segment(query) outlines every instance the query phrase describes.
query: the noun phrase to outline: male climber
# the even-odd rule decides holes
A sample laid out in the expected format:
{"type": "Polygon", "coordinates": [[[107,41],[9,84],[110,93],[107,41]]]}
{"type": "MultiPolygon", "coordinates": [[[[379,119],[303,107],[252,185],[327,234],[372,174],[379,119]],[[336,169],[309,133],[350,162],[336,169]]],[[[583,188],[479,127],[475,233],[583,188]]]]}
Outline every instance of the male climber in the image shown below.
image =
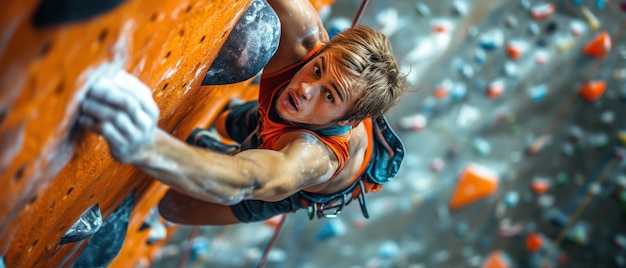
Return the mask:
{"type": "Polygon", "coordinates": [[[243,144],[235,154],[227,154],[187,144],[157,127],[158,109],[147,86],[131,75],[121,71],[114,79],[100,81],[89,90],[81,108],[80,124],[103,136],[108,142],[112,156],[118,161],[132,164],[172,188],[159,203],[160,215],[173,222],[197,225],[216,225],[265,220],[274,216],[306,208],[311,216],[334,215],[351,199],[362,198],[362,193],[373,189],[364,189],[365,176],[394,177],[403,156],[402,145],[385,121],[383,113],[397,103],[403,91],[403,81],[386,37],[365,26],[358,26],[348,29],[330,41],[316,10],[307,0],[267,0],[282,22],[279,48],[264,68],[261,78],[258,101],[242,104],[224,112],[216,124],[222,135],[243,144]]]}

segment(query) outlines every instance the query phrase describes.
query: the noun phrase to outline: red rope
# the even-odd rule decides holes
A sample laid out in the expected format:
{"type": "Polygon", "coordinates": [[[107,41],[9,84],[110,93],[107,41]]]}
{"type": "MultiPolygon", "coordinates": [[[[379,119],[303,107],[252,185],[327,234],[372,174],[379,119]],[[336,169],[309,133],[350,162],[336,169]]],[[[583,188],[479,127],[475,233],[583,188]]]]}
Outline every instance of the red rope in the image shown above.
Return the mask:
{"type": "Polygon", "coordinates": [[[369,1],[367,0],[363,0],[356,15],[355,16],[352,23],[352,27],[354,27],[359,21],[362,16],[367,5],[369,1]]]}
{"type": "Polygon", "coordinates": [[[179,263],[178,268],[184,268],[187,264],[195,237],[199,234],[200,230],[200,226],[195,226],[193,229],[189,239],[187,242],[185,251],[184,252],[179,263]]]}
{"type": "Polygon", "coordinates": [[[279,223],[274,231],[274,233],[263,254],[260,262],[257,267],[258,268],[264,268],[267,261],[267,259],[269,255],[269,253],[274,246],[276,242],[278,239],[280,233],[284,226],[287,216],[288,215],[282,213],[281,218],[279,223]]]}

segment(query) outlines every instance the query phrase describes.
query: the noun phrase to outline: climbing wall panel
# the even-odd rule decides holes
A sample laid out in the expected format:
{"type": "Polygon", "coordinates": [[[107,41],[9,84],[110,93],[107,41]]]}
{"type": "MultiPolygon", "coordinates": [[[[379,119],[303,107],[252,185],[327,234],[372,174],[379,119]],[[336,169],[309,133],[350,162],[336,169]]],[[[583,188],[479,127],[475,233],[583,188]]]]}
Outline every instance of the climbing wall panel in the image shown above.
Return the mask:
{"type": "MultiPolygon", "coordinates": [[[[135,75],[150,87],[161,110],[160,127],[181,138],[195,126],[192,116],[201,107],[224,104],[230,93],[249,88],[236,85],[214,93],[213,87],[200,87],[202,78],[240,15],[244,12],[250,1],[155,1],[139,0],[125,1],[86,18],[70,18],[64,22],[53,21],[35,26],[33,16],[44,1],[24,0],[3,2],[0,14],[0,28],[2,32],[0,43],[0,139],[2,154],[0,160],[0,219],[0,254],[8,267],[55,267],[68,266],[73,263],[86,245],[88,240],[59,245],[61,238],[86,210],[97,204],[101,210],[104,220],[134,191],[136,196],[127,239],[145,246],[145,241],[134,240],[138,228],[164,192],[166,188],[130,166],[117,163],[110,158],[106,142],[91,133],[86,133],[76,126],[77,108],[84,91],[98,74],[117,69],[123,69],[135,75]]],[[[137,260],[149,250],[134,255],[137,260]]]]}

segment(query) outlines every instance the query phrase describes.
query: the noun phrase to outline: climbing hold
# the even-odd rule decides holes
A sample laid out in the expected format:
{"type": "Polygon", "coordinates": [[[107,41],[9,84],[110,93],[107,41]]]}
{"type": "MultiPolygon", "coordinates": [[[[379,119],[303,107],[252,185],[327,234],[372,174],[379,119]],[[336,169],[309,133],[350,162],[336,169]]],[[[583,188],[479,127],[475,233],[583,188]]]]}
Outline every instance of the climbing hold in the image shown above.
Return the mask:
{"type": "Polygon", "coordinates": [[[598,58],[602,58],[606,56],[610,52],[611,48],[611,39],[609,35],[605,30],[599,34],[586,45],[583,50],[584,54],[590,56],[598,58]]]}
{"type": "Polygon", "coordinates": [[[481,65],[485,63],[486,59],[486,54],[484,50],[482,49],[477,49],[474,54],[474,59],[477,64],[481,65]]]}
{"type": "Polygon", "coordinates": [[[434,172],[440,172],[445,166],[445,162],[440,158],[436,158],[432,160],[429,165],[430,169],[434,172]]]}
{"type": "Polygon", "coordinates": [[[568,183],[569,179],[568,174],[564,172],[561,172],[557,174],[556,180],[558,185],[563,185],[568,183]]]}
{"type": "Polygon", "coordinates": [[[501,80],[497,80],[490,83],[487,89],[487,95],[490,99],[494,99],[500,96],[504,93],[505,87],[505,83],[501,80]]]}
{"type": "Polygon", "coordinates": [[[515,206],[518,204],[520,197],[519,198],[519,193],[515,191],[509,191],[505,196],[504,201],[506,205],[506,206],[510,208],[515,206]]]}
{"type": "Polygon", "coordinates": [[[573,145],[570,143],[567,142],[563,144],[561,148],[561,153],[562,151],[563,155],[568,156],[568,157],[573,155],[575,150],[573,145]]]}
{"type": "Polygon", "coordinates": [[[74,0],[42,0],[33,14],[32,22],[36,27],[53,26],[85,20],[92,18],[110,11],[125,1],[123,0],[94,0],[90,1],[74,0]]]}
{"type": "Polygon", "coordinates": [[[115,210],[106,220],[102,226],[93,236],[89,241],[84,249],[80,254],[73,267],[107,267],[113,259],[117,256],[121,249],[125,239],[132,209],[135,203],[135,189],[129,195],[115,210]]]}
{"type": "Polygon", "coordinates": [[[571,241],[575,243],[581,245],[586,245],[589,239],[588,236],[589,235],[588,231],[588,227],[586,223],[578,222],[568,231],[567,238],[571,241]]]}
{"type": "Polygon", "coordinates": [[[96,204],[82,214],[78,220],[74,223],[61,239],[59,244],[62,245],[83,240],[91,236],[99,230],[103,223],[101,212],[99,208],[98,204],[96,204]]]}
{"type": "Polygon", "coordinates": [[[467,233],[469,228],[467,224],[468,223],[461,222],[457,224],[455,231],[456,234],[462,237],[464,237],[467,233]]]}
{"type": "Polygon", "coordinates": [[[548,179],[544,178],[533,178],[531,182],[531,189],[537,194],[542,194],[546,192],[547,192],[550,187],[550,182],[548,179]]]}
{"type": "Polygon", "coordinates": [[[472,145],[474,152],[478,155],[485,156],[490,154],[491,150],[491,146],[489,142],[484,139],[480,138],[476,138],[473,142],[473,147],[472,145]]]}
{"type": "Polygon", "coordinates": [[[575,42],[573,38],[571,37],[565,37],[563,38],[559,38],[556,42],[556,47],[558,52],[563,53],[568,51],[574,46],[575,42]]]}
{"type": "Polygon", "coordinates": [[[511,261],[509,257],[503,252],[499,250],[498,250],[491,252],[487,257],[481,268],[508,268],[512,267],[511,261]]]}
{"type": "Polygon", "coordinates": [[[513,29],[517,28],[517,27],[519,23],[517,17],[511,14],[510,14],[506,16],[505,21],[505,25],[509,28],[513,29]]]}
{"type": "Polygon", "coordinates": [[[380,246],[378,250],[378,256],[383,259],[391,259],[396,256],[401,252],[400,248],[396,242],[392,240],[388,240],[383,242],[380,246]]]}
{"type": "Polygon", "coordinates": [[[596,0],[595,3],[596,8],[600,10],[604,9],[608,0],[596,0]]]}
{"type": "Polygon", "coordinates": [[[537,36],[539,34],[540,30],[538,23],[530,22],[528,26],[528,33],[532,36],[537,36]]]}
{"type": "Polygon", "coordinates": [[[548,87],[544,84],[540,85],[538,85],[530,88],[528,91],[529,94],[531,99],[535,102],[539,102],[543,100],[546,96],[548,91],[548,87]]]}
{"type": "Polygon", "coordinates": [[[328,27],[327,32],[328,30],[329,38],[331,39],[338,35],[338,34],[351,27],[351,23],[353,23],[348,19],[343,17],[339,17],[332,20],[328,23],[328,27]]]}
{"type": "Polygon", "coordinates": [[[506,77],[515,78],[513,77],[518,77],[519,71],[519,69],[515,63],[508,61],[503,65],[503,72],[506,77]]]}
{"type": "Polygon", "coordinates": [[[474,75],[474,70],[470,64],[462,64],[459,68],[460,73],[464,76],[462,77],[468,78],[468,79],[473,77],[474,75]]]}
{"type": "Polygon", "coordinates": [[[443,19],[436,19],[431,22],[431,31],[434,33],[443,33],[451,31],[451,30],[453,27],[453,25],[451,21],[443,19]]]}
{"type": "Polygon", "coordinates": [[[564,228],[567,224],[570,218],[562,212],[558,210],[552,209],[548,211],[547,216],[548,219],[551,224],[558,228],[564,228]]]}
{"type": "Polygon", "coordinates": [[[587,8],[584,6],[581,7],[581,13],[582,11],[583,15],[587,21],[587,22],[592,30],[596,30],[599,29],[600,25],[600,23],[596,16],[587,8]]]}
{"type": "Polygon", "coordinates": [[[626,235],[616,234],[613,239],[615,244],[618,248],[622,249],[626,248],[626,235]]]}
{"type": "Polygon", "coordinates": [[[435,98],[440,100],[446,98],[449,94],[450,90],[452,86],[452,82],[449,80],[445,80],[437,85],[433,91],[433,95],[435,98]]]}
{"type": "Polygon", "coordinates": [[[418,2],[416,5],[416,11],[417,11],[419,15],[424,16],[429,16],[431,13],[430,9],[426,4],[422,2],[418,2]]]}
{"type": "Polygon", "coordinates": [[[457,101],[462,100],[466,97],[467,93],[467,86],[462,82],[458,82],[452,87],[451,94],[452,99],[457,100],[457,101]]]}
{"type": "Polygon", "coordinates": [[[459,127],[464,128],[470,127],[475,125],[481,117],[481,112],[479,109],[469,105],[463,105],[460,109],[457,118],[456,122],[459,127]]]}
{"type": "Polygon", "coordinates": [[[528,46],[527,44],[521,41],[517,40],[512,40],[507,43],[507,44],[505,49],[506,53],[510,59],[515,60],[516,60],[522,57],[525,51],[527,50],[528,46]]]}
{"type": "Polygon", "coordinates": [[[253,0],[245,12],[236,24],[209,68],[202,82],[202,85],[217,85],[230,84],[244,81],[253,77],[258,74],[267,63],[277,50],[280,36],[280,22],[276,14],[266,1],[262,0],[253,0]]]}
{"type": "Polygon", "coordinates": [[[417,115],[408,116],[401,118],[399,122],[400,128],[404,130],[408,130],[419,131],[423,129],[426,125],[427,123],[427,119],[424,115],[420,114],[415,114],[417,115]]]}
{"type": "Polygon", "coordinates": [[[542,50],[535,52],[535,62],[540,65],[546,65],[549,60],[549,56],[547,52],[542,50]]]}
{"type": "Polygon", "coordinates": [[[462,171],[456,188],[449,203],[450,209],[454,210],[462,207],[493,194],[496,192],[498,184],[498,177],[494,172],[484,167],[477,164],[468,164],[462,171]]]}
{"type": "Polygon", "coordinates": [[[617,135],[618,137],[618,139],[622,145],[626,145],[626,130],[620,130],[617,135]]]}
{"type": "Polygon", "coordinates": [[[545,243],[545,239],[544,239],[543,235],[536,233],[532,232],[527,235],[526,240],[526,250],[531,253],[535,252],[543,247],[545,243]]]}
{"type": "Polygon", "coordinates": [[[495,29],[485,33],[480,36],[479,41],[481,47],[486,50],[494,50],[502,46],[502,44],[504,41],[504,33],[499,29],[495,29]]]}
{"type": "Polygon", "coordinates": [[[339,219],[330,219],[325,223],[327,224],[323,225],[316,235],[317,242],[318,241],[320,241],[335,237],[342,235],[346,232],[346,228],[343,222],[339,219]]]}
{"type": "Polygon", "coordinates": [[[593,102],[597,100],[602,96],[606,89],[606,82],[602,80],[592,80],[594,81],[589,81],[585,83],[581,86],[580,93],[583,98],[587,101],[589,102],[593,102]]]}
{"type": "Polygon", "coordinates": [[[613,71],[613,75],[612,76],[615,80],[619,81],[623,81],[626,80],[626,68],[620,68],[622,69],[617,69],[613,71]]]}
{"type": "Polygon", "coordinates": [[[554,4],[550,3],[543,3],[535,6],[531,7],[530,12],[530,14],[533,19],[538,21],[545,20],[551,17],[554,12],[555,12],[555,8],[554,4]]]}
{"type": "Polygon", "coordinates": [[[521,223],[511,223],[511,220],[508,218],[506,218],[501,221],[499,225],[499,229],[498,233],[500,237],[512,237],[517,235],[522,232],[523,226],[521,223]]]}
{"type": "Polygon", "coordinates": [[[463,16],[467,15],[468,11],[468,5],[466,1],[461,1],[457,0],[452,2],[452,8],[453,14],[461,16],[463,16]]]}
{"type": "Polygon", "coordinates": [[[573,36],[577,37],[579,36],[585,31],[585,27],[583,23],[579,21],[572,21],[570,25],[571,32],[573,36]]]}

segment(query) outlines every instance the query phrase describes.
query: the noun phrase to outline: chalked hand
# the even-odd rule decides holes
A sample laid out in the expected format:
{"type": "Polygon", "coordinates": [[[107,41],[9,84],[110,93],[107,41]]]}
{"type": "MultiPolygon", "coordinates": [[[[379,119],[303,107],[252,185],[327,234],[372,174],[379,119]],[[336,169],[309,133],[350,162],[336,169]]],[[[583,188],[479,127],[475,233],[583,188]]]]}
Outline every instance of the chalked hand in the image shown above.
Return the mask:
{"type": "Polygon", "coordinates": [[[140,161],[144,158],[145,149],[154,142],[159,114],[159,110],[152,96],[152,92],[147,86],[134,76],[123,71],[118,71],[113,74],[100,77],[88,90],[80,108],[81,114],[78,122],[87,129],[93,131],[106,139],[113,157],[120,162],[129,163],[140,161]]]}

